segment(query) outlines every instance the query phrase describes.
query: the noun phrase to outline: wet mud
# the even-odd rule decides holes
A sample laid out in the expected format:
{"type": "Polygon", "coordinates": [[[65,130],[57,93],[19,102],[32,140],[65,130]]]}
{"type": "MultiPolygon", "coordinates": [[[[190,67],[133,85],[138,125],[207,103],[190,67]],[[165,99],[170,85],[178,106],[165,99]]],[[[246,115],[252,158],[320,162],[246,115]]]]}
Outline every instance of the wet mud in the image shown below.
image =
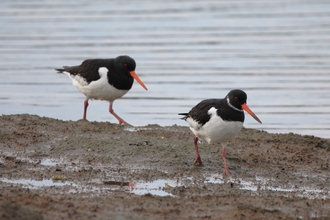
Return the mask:
{"type": "Polygon", "coordinates": [[[309,136],[303,136],[291,133],[285,134],[271,134],[263,131],[243,128],[237,137],[228,144],[227,153],[227,163],[233,175],[222,177],[223,167],[220,146],[200,143],[200,150],[203,166],[192,166],[195,155],[193,143],[193,136],[188,127],[148,125],[143,127],[127,127],[107,122],[71,121],[64,121],[32,115],[2,115],[0,119],[0,188],[0,219],[47,219],[325,219],[330,217],[330,140],[309,136]]]}

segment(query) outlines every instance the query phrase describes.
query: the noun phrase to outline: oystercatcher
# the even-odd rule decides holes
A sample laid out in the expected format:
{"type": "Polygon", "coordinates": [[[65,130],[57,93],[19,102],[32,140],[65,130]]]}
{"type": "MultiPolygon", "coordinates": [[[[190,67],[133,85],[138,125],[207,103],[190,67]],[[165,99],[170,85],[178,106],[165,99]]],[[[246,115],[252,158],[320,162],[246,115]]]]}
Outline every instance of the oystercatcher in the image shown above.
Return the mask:
{"type": "Polygon", "coordinates": [[[116,117],[120,124],[130,125],[126,121],[119,117],[113,110],[113,102],[124,95],[131,89],[134,79],[145,89],[147,90],[147,88],[135,72],[136,65],[135,60],[128,56],[118,56],[117,58],[111,59],[88,59],[82,62],[82,64],[77,66],[64,66],[63,69],[54,69],[61,73],[65,73],[72,80],[72,84],[81,92],[85,95],[83,119],[86,119],[86,115],[89,99],[104,100],[109,101],[109,112],[116,117]]]}
{"type": "Polygon", "coordinates": [[[246,104],[247,96],[245,92],[241,90],[236,89],[230,91],[224,99],[207,99],[202,101],[191,109],[189,113],[181,113],[178,115],[184,115],[183,119],[188,122],[191,130],[194,134],[194,142],[196,153],[196,158],[194,161],[194,165],[198,164],[202,164],[198,148],[198,140],[201,139],[210,144],[215,143],[221,143],[222,147],[222,155],[224,166],[224,175],[228,175],[231,173],[228,168],[226,161],[226,148],[227,142],[234,138],[242,128],[245,116],[243,110],[250,114],[253,118],[261,124],[262,123],[258,117],[254,114],[246,104]]]}

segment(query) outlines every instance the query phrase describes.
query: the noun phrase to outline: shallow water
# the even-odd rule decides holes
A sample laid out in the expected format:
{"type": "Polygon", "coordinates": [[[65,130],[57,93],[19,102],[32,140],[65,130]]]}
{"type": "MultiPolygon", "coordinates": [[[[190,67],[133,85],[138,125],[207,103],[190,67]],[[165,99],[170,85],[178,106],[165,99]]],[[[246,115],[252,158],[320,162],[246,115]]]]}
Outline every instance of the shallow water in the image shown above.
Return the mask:
{"type": "MultiPolygon", "coordinates": [[[[111,185],[84,183],[77,183],[64,180],[62,181],[55,181],[51,179],[34,180],[30,179],[14,179],[0,178],[0,182],[11,184],[18,184],[25,188],[38,189],[42,189],[50,187],[70,187],[69,193],[94,192],[101,192],[122,191],[139,195],[149,194],[159,196],[174,196],[172,193],[168,192],[170,188],[183,186],[186,187],[192,186],[194,184],[185,184],[184,181],[180,181],[172,179],[159,179],[148,182],[144,182],[132,183],[132,186],[120,186],[120,184],[111,185]]],[[[295,196],[313,199],[317,198],[320,199],[329,199],[329,191],[307,187],[303,188],[287,187],[273,187],[269,186],[269,180],[258,176],[255,180],[245,180],[241,178],[237,179],[230,179],[229,181],[233,183],[235,182],[235,187],[244,190],[250,191],[253,193],[260,193],[263,191],[272,191],[281,193],[285,196],[292,196],[293,193],[295,196]]],[[[218,184],[226,184],[223,178],[217,175],[213,175],[213,176],[203,183],[206,184],[213,183],[218,184]]]]}
{"type": "MultiPolygon", "coordinates": [[[[125,4],[117,1],[17,1],[1,1],[0,16],[1,31],[0,36],[0,114],[28,113],[68,120],[77,120],[82,117],[84,97],[72,85],[65,75],[57,74],[53,68],[69,65],[76,65],[86,58],[109,57],[125,54],[132,56],[137,61],[137,73],[150,90],[146,91],[136,83],[128,94],[122,99],[115,102],[114,109],[120,116],[133,125],[159,124],[164,125],[186,125],[176,113],[186,112],[200,101],[207,98],[223,98],[230,89],[241,88],[247,92],[249,105],[262,121],[262,126],[247,115],[245,127],[263,129],[270,132],[291,132],[330,138],[330,36],[330,2],[321,0],[311,1],[210,1],[125,1],[125,4]]],[[[116,119],[109,114],[107,102],[91,101],[87,116],[90,121],[109,121],[117,123],[116,119]]]]}
{"type": "MultiPolygon", "coordinates": [[[[180,187],[188,187],[201,186],[209,184],[231,185],[231,187],[247,191],[257,194],[275,192],[281,193],[281,195],[289,197],[294,196],[313,199],[328,199],[330,196],[330,192],[327,187],[321,187],[320,182],[325,181],[329,178],[318,173],[314,176],[301,173],[299,178],[314,178],[319,180],[319,184],[308,184],[304,181],[300,184],[288,181],[281,184],[273,179],[256,174],[254,177],[248,178],[243,175],[239,175],[234,177],[223,177],[222,174],[214,173],[204,172],[201,177],[187,176],[183,176],[172,179],[155,179],[151,181],[145,181],[141,180],[129,182],[121,180],[121,181],[116,180],[116,175],[108,164],[107,166],[101,164],[97,165],[92,165],[94,169],[107,171],[106,179],[97,179],[99,178],[70,181],[66,179],[66,175],[53,175],[51,179],[43,178],[38,180],[23,178],[0,178],[0,183],[20,185],[25,188],[36,189],[45,189],[53,187],[67,187],[69,193],[110,193],[115,191],[119,191],[141,195],[149,194],[159,196],[176,196],[171,193],[171,188],[180,187]]],[[[45,158],[37,161],[27,158],[15,157],[18,161],[41,165],[38,167],[29,168],[33,170],[54,169],[58,166],[71,171],[75,172],[83,170],[83,166],[73,167],[71,159],[70,162],[64,158],[58,159],[45,158]]],[[[135,168],[137,172],[141,168],[135,168]]],[[[0,160],[1,164],[4,160],[0,160]]]]}

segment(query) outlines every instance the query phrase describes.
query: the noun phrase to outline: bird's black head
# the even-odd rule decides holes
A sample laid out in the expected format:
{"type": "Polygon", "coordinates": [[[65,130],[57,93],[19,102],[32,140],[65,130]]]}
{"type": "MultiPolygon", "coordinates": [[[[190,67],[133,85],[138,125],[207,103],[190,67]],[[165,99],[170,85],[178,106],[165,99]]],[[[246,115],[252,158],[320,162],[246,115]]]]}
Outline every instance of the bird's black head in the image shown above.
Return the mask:
{"type": "Polygon", "coordinates": [[[226,99],[228,98],[229,99],[229,103],[236,108],[242,110],[242,104],[246,103],[247,99],[247,95],[244,91],[237,89],[233,90],[232,90],[227,94],[226,99]]]}
{"type": "Polygon", "coordinates": [[[130,87],[127,89],[130,89],[134,79],[145,89],[147,90],[147,88],[138,76],[135,71],[136,65],[136,63],[134,59],[128,56],[124,55],[122,56],[118,56],[114,61],[116,68],[120,74],[119,75],[125,76],[126,80],[130,81],[130,87]],[[127,77],[128,75],[128,79],[127,77]]]}
{"type": "Polygon", "coordinates": [[[129,74],[130,71],[134,71],[136,67],[136,63],[134,59],[126,55],[122,55],[124,56],[120,56],[116,57],[114,62],[115,62],[116,67],[124,73],[125,72],[127,72],[129,74]]]}
{"type": "Polygon", "coordinates": [[[247,95],[244,91],[236,89],[235,90],[231,90],[227,95],[226,98],[228,101],[229,106],[237,110],[243,110],[247,112],[249,114],[257,121],[261,124],[263,124],[262,123],[258,117],[253,113],[246,103],[247,99],[247,95]]]}

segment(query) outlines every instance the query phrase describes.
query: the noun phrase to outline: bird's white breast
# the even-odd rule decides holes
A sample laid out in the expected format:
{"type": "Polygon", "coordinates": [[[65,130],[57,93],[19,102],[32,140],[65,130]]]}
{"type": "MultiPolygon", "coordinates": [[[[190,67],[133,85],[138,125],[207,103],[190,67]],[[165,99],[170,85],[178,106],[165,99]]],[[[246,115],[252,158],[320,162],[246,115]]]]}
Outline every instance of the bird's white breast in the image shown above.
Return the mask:
{"type": "Polygon", "coordinates": [[[84,78],[79,75],[72,75],[68,72],[63,72],[72,80],[72,84],[89,99],[103,100],[107,100],[112,102],[116,99],[120,98],[128,92],[128,90],[121,90],[117,89],[111,85],[109,84],[107,75],[108,71],[108,69],[104,67],[100,67],[102,68],[99,68],[100,79],[99,79],[88,84],[88,82],[84,78]]]}
{"type": "Polygon", "coordinates": [[[209,143],[209,144],[214,143],[225,143],[229,141],[235,137],[239,132],[243,126],[243,122],[237,121],[225,121],[220,117],[216,114],[217,109],[213,107],[212,108],[208,110],[208,115],[209,113],[211,117],[209,121],[204,124],[203,126],[191,118],[187,118],[187,120],[186,120],[189,124],[192,131],[197,137],[209,143]]]}

